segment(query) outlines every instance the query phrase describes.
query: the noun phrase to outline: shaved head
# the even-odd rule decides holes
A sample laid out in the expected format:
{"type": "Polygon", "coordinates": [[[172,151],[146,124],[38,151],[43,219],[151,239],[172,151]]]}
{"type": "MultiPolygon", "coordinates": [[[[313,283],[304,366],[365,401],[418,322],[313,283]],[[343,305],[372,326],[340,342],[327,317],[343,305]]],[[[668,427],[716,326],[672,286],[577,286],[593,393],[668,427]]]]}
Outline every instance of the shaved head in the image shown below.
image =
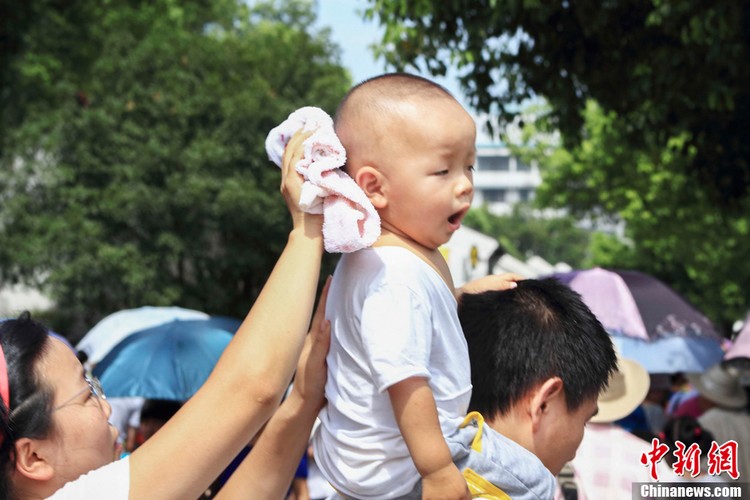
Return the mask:
{"type": "Polygon", "coordinates": [[[402,73],[394,73],[377,76],[364,81],[353,87],[346,95],[338,107],[335,117],[336,128],[345,127],[347,120],[365,117],[371,119],[373,114],[382,116],[392,113],[392,106],[399,103],[432,98],[446,98],[455,99],[448,90],[436,83],[419,76],[402,73]]]}
{"type": "Polygon", "coordinates": [[[359,83],[348,92],[338,107],[334,120],[336,133],[347,151],[347,157],[353,160],[375,154],[384,139],[395,140],[394,131],[400,126],[414,126],[407,122],[407,111],[428,101],[439,99],[448,99],[460,106],[450,92],[440,85],[420,76],[403,73],[393,73],[377,76],[359,83]]]}

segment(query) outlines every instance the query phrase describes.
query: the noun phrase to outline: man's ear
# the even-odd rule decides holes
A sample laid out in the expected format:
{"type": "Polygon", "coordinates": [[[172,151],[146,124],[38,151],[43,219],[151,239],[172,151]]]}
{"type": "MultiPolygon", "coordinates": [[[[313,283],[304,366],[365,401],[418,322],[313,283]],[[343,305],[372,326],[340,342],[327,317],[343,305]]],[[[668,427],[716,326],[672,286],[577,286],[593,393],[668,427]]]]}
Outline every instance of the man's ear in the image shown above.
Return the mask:
{"type": "Polygon", "coordinates": [[[15,453],[15,468],[18,473],[30,479],[38,481],[48,481],[53,478],[55,472],[53,466],[46,461],[39,449],[39,441],[28,438],[22,438],[16,441],[14,449],[15,453]]]}
{"type": "Polygon", "coordinates": [[[543,420],[550,415],[553,407],[558,402],[560,398],[564,398],[563,381],[558,377],[551,377],[545,381],[534,390],[530,402],[530,409],[532,428],[535,433],[538,430],[543,420]]]}
{"type": "Polygon", "coordinates": [[[383,173],[371,166],[363,166],[358,169],[355,175],[354,179],[370,200],[376,209],[384,209],[387,205],[387,199],[384,192],[383,185],[384,178],[383,173]]]}

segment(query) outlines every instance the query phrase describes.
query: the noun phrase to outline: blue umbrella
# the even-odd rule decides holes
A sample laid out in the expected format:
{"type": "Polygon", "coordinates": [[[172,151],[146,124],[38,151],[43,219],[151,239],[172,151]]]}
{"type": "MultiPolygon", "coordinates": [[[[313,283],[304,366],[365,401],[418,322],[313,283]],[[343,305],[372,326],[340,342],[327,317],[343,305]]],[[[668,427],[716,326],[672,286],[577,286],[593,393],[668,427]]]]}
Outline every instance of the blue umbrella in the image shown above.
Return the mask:
{"type": "Polygon", "coordinates": [[[93,372],[101,381],[105,394],[112,397],[138,396],[148,398],[177,400],[184,401],[190,398],[204,383],[227,345],[241,322],[221,317],[216,319],[196,320],[177,320],[132,334],[112,349],[95,367],[93,372]]]}
{"type": "Polygon", "coordinates": [[[637,360],[650,373],[675,373],[679,372],[692,373],[699,373],[721,361],[724,354],[720,344],[712,339],[676,336],[649,341],[620,335],[611,335],[612,340],[623,357],[637,360]]]}
{"type": "Polygon", "coordinates": [[[84,336],[77,344],[77,349],[86,353],[89,364],[95,364],[102,360],[117,344],[135,332],[165,324],[175,320],[197,320],[208,319],[209,315],[200,311],[176,307],[163,307],[146,306],[137,308],[121,310],[107,316],[100,321],[90,330],[84,336]]]}

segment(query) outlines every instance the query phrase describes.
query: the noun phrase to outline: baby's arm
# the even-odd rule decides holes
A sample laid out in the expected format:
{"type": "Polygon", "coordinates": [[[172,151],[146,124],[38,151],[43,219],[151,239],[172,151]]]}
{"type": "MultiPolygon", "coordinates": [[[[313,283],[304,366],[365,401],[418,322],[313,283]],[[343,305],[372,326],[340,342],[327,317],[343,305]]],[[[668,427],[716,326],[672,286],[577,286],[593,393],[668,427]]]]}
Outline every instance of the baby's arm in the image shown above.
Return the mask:
{"type": "Polygon", "coordinates": [[[438,417],[437,409],[432,392],[425,377],[411,377],[388,388],[389,394],[395,417],[415,465],[422,477],[423,499],[471,499],[465,479],[453,462],[451,454],[443,436],[438,417]]]}

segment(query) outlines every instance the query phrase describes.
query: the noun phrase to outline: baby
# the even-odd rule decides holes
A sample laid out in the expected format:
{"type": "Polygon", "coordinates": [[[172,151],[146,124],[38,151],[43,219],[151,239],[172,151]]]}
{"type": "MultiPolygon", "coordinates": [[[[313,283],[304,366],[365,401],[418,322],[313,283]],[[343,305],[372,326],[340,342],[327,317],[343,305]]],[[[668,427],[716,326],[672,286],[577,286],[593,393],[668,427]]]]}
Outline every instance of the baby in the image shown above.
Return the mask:
{"type": "MultiPolygon", "coordinates": [[[[459,227],[472,202],[476,129],[474,121],[449,92],[427,79],[407,74],[387,74],[363,82],[351,89],[340,105],[335,118],[335,130],[347,152],[346,170],[366,194],[381,217],[381,235],[372,247],[342,256],[332,281],[326,314],[332,324],[332,342],[328,358],[329,375],[326,387],[327,406],[320,415],[321,425],[313,440],[314,456],[324,475],[340,493],[350,498],[371,499],[410,497],[419,486],[425,497],[470,498],[466,480],[454,463],[447,439],[456,433],[464,420],[472,393],[468,349],[457,315],[457,296],[447,264],[438,249],[459,227]]],[[[516,283],[491,276],[471,288],[510,288],[516,283]]]]}

